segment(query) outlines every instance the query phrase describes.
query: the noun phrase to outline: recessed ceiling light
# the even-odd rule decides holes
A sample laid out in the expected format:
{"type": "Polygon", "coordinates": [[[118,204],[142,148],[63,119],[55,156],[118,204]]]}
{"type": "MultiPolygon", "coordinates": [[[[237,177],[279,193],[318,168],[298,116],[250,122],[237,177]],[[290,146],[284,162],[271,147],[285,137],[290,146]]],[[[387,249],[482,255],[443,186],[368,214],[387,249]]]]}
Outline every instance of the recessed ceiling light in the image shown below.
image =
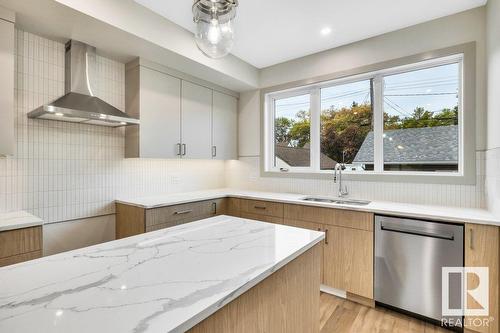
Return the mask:
{"type": "Polygon", "coordinates": [[[325,27],[320,30],[321,35],[325,36],[330,34],[332,31],[333,30],[329,27],[325,27]]]}

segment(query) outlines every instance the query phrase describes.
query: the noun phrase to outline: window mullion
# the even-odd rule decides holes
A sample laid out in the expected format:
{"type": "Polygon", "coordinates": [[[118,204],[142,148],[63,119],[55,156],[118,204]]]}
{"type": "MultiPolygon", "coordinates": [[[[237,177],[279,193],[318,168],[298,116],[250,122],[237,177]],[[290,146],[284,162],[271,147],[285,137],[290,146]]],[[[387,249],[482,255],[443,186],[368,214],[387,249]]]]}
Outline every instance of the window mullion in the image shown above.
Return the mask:
{"type": "Polygon", "coordinates": [[[320,171],[320,110],[321,106],[320,97],[320,88],[314,88],[310,94],[310,107],[311,111],[310,126],[311,124],[310,131],[310,164],[313,171],[320,171]]]}
{"type": "Polygon", "coordinates": [[[275,119],[275,98],[269,98],[268,104],[268,108],[269,112],[267,116],[266,123],[267,128],[264,130],[268,133],[267,136],[266,145],[267,161],[269,170],[275,169],[276,165],[275,164],[275,141],[274,137],[275,125],[274,123],[275,119]]]}
{"type": "Polygon", "coordinates": [[[373,78],[373,107],[374,127],[373,131],[374,135],[374,172],[384,172],[384,160],[383,145],[384,123],[384,118],[383,101],[384,97],[383,86],[383,76],[378,75],[373,78]]]}

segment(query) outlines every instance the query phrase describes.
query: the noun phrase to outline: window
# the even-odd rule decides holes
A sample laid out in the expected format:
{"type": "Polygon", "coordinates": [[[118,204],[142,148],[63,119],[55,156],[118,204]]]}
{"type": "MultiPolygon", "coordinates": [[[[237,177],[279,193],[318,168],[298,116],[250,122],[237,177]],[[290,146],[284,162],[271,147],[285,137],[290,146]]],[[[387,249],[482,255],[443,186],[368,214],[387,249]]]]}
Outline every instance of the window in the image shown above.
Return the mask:
{"type": "Polygon", "coordinates": [[[265,171],[320,173],[331,172],[339,162],[347,173],[357,174],[409,173],[428,174],[459,174],[463,172],[462,125],[461,115],[462,97],[462,80],[463,54],[460,54],[372,72],[278,92],[272,92],[265,95],[266,104],[265,171]]]}
{"type": "Polygon", "coordinates": [[[310,144],[310,94],[303,95],[280,99],[274,101],[274,156],[273,163],[274,167],[282,169],[305,167],[310,167],[311,163],[310,144]]]}
{"type": "Polygon", "coordinates": [[[450,64],[392,75],[384,76],[384,170],[395,171],[458,171],[458,133],[459,83],[459,63],[450,64]]]}
{"type": "MultiPolygon", "coordinates": [[[[321,143],[320,170],[332,170],[337,162],[344,163],[350,171],[366,170],[366,164],[358,163],[357,159],[361,147],[366,140],[369,133],[373,131],[373,114],[371,98],[372,80],[365,80],[327,87],[321,89],[320,145],[321,143]]],[[[373,161],[373,148],[365,153],[367,159],[373,161]]]]}

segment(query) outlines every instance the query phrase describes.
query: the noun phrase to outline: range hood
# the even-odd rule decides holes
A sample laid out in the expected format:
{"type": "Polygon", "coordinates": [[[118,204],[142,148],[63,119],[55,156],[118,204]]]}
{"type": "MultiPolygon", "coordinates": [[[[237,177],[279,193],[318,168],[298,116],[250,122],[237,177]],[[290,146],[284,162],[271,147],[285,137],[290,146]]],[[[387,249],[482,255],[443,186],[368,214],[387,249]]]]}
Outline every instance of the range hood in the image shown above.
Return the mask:
{"type": "Polygon", "coordinates": [[[28,113],[28,118],[36,118],[61,121],[116,127],[137,124],[139,124],[139,120],[131,117],[118,109],[98,98],[94,96],[96,80],[96,48],[77,41],[71,40],[66,43],[65,66],[65,95],[28,113]]]}

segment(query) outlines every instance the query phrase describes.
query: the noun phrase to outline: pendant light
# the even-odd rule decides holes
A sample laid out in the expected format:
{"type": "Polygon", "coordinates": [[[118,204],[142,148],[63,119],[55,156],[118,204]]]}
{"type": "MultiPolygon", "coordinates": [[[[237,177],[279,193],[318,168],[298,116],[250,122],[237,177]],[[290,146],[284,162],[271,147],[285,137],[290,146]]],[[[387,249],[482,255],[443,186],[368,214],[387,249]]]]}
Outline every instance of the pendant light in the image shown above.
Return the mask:
{"type": "Polygon", "coordinates": [[[238,0],[195,0],[192,9],[193,15],[193,19],[197,26],[195,37],[196,43],[199,49],[206,55],[211,58],[221,58],[227,55],[230,51],[233,45],[234,32],[233,21],[236,15],[236,8],[238,5],[238,0]]]}

